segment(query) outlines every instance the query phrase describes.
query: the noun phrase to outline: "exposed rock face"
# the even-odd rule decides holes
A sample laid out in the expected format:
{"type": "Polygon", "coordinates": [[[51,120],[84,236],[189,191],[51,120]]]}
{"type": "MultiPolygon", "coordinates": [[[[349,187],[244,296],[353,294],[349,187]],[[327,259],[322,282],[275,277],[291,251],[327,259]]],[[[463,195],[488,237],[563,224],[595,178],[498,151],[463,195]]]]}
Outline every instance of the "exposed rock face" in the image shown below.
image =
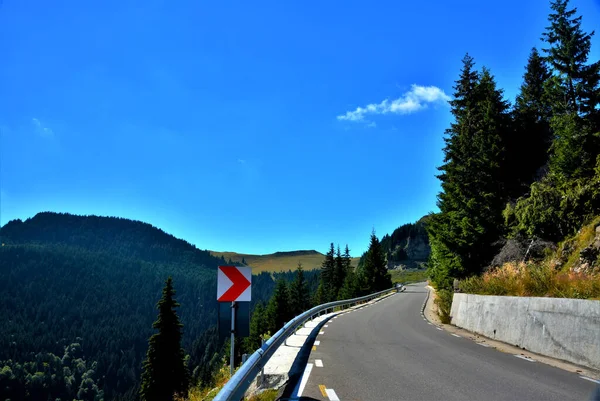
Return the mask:
{"type": "Polygon", "coordinates": [[[386,253],[388,264],[388,269],[407,268],[417,268],[422,267],[428,259],[431,252],[428,235],[425,229],[425,223],[426,217],[413,224],[405,224],[397,229],[390,235],[386,235],[382,238],[381,243],[382,247],[386,253]]]}
{"type": "Polygon", "coordinates": [[[600,225],[595,228],[595,237],[591,244],[584,248],[579,252],[579,261],[570,270],[576,273],[593,273],[600,270],[600,225]]]}
{"type": "Polygon", "coordinates": [[[548,253],[556,250],[556,245],[551,242],[539,239],[512,238],[503,241],[498,244],[502,247],[499,252],[494,258],[490,264],[490,267],[498,267],[509,262],[520,262],[524,260],[539,260],[544,258],[548,253]]]}

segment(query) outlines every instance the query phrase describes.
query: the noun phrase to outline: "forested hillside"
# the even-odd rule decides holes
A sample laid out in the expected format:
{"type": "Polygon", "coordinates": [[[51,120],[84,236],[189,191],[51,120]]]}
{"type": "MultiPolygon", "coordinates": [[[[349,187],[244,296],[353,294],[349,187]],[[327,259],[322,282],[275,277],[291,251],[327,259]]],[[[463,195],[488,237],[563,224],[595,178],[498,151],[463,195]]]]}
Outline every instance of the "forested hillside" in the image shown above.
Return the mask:
{"type": "MultiPolygon", "coordinates": [[[[202,367],[222,345],[215,343],[214,329],[206,331],[217,323],[216,268],[225,261],[212,255],[145,223],[118,218],[48,213],[41,213],[26,221],[14,220],[1,227],[0,272],[3,278],[0,282],[0,330],[0,398],[38,400],[48,397],[66,399],[97,399],[103,389],[105,399],[136,399],[142,363],[156,316],[155,306],[166,278],[172,276],[181,307],[179,313],[184,326],[182,344],[190,359],[190,369],[198,375],[202,373],[202,367]]],[[[291,280],[294,275],[290,272],[272,275],[265,273],[253,277],[253,304],[270,299],[277,279],[291,280]]],[[[315,289],[319,273],[307,271],[307,279],[315,289]]]]}
{"type": "MultiPolygon", "coordinates": [[[[583,32],[582,18],[567,0],[555,0],[550,3],[549,24],[542,36],[543,44],[541,51],[533,48],[525,66],[522,84],[514,103],[507,100],[489,68],[476,68],[475,59],[467,53],[450,103],[454,121],[446,131],[444,164],[439,168],[442,190],[438,198],[439,213],[432,215],[427,227],[432,248],[430,272],[433,283],[440,289],[450,289],[455,278],[460,279],[481,273],[504,246],[518,244],[557,244],[573,234],[600,213],[600,61],[589,59],[593,33],[583,32]]],[[[524,252],[512,258],[519,262],[530,257],[531,253],[524,252]]],[[[589,269],[581,274],[593,274],[598,268],[593,260],[589,269]]],[[[561,269],[560,263],[553,268],[561,269]]],[[[540,252],[541,257],[549,252],[540,252]]]]}

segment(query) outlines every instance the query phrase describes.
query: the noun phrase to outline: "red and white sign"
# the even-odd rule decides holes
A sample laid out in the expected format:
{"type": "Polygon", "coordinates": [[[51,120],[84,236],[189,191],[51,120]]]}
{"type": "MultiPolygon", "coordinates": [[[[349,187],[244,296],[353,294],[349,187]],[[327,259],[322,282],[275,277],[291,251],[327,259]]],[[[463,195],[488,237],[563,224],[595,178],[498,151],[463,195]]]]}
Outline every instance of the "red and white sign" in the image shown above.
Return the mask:
{"type": "Polygon", "coordinates": [[[236,301],[241,302],[247,302],[251,301],[251,267],[219,266],[218,271],[217,300],[220,302],[232,302],[236,301]]]}

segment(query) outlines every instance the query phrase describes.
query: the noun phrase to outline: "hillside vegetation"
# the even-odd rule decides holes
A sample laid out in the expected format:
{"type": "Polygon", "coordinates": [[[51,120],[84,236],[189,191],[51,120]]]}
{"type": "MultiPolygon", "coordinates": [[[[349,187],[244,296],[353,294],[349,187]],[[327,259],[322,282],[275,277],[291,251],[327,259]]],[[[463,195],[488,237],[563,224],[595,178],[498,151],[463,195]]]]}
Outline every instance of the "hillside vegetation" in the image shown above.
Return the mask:
{"type": "MultiPolygon", "coordinates": [[[[138,397],[141,368],[156,315],[155,306],[167,277],[172,276],[180,308],[179,312],[183,326],[182,346],[189,357],[189,365],[194,380],[209,376],[219,363],[223,345],[216,335],[217,310],[216,293],[216,270],[225,261],[146,223],[118,218],[49,213],[40,213],[27,221],[14,220],[1,227],[0,234],[3,245],[0,251],[0,399],[22,400],[71,399],[97,400],[101,390],[105,400],[134,400],[138,397]]],[[[253,276],[252,306],[270,299],[277,279],[292,281],[293,273],[264,273],[253,276]]],[[[319,280],[318,271],[305,273],[307,287],[315,291],[319,280]]]]}
{"type": "Polygon", "coordinates": [[[579,290],[551,289],[571,274],[583,274],[572,282],[588,296],[594,296],[596,290],[583,290],[578,280],[597,280],[599,247],[580,246],[586,234],[576,235],[585,226],[582,233],[595,231],[594,220],[600,213],[600,61],[589,59],[592,33],[582,31],[582,18],[567,0],[555,0],[550,3],[549,24],[542,36],[544,43],[541,53],[534,47],[527,61],[521,87],[513,105],[507,100],[489,68],[476,69],[474,57],[465,55],[450,105],[454,120],[446,132],[443,165],[439,167],[442,190],[438,197],[439,213],[431,215],[427,225],[432,251],[429,265],[432,282],[440,291],[451,291],[455,279],[466,279],[483,273],[490,265],[500,268],[463,282],[462,288],[474,291],[485,286],[492,292],[504,291],[521,294],[567,294],[579,297],[579,290]],[[521,289],[490,290],[494,286],[511,285],[510,281],[521,284],[521,289]],[[527,280],[536,285],[526,285],[527,280]]]}
{"type": "MultiPolygon", "coordinates": [[[[243,254],[232,252],[222,252],[210,251],[211,254],[218,257],[223,257],[225,260],[240,264],[244,264],[253,268],[253,273],[268,272],[281,272],[295,270],[299,262],[305,270],[320,269],[325,258],[325,255],[314,250],[299,250],[301,251],[279,252],[271,254],[261,255],[243,254]]],[[[353,266],[357,266],[359,258],[351,258],[351,262],[353,266]]]]}

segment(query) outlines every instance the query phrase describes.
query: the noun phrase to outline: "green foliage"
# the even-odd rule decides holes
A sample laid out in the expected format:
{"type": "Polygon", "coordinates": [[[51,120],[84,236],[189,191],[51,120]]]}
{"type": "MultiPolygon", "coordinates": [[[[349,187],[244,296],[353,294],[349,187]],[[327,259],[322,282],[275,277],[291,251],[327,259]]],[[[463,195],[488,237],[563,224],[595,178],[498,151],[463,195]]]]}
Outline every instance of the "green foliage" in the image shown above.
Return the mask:
{"type": "Polygon", "coordinates": [[[408,284],[413,283],[424,282],[429,278],[427,270],[404,270],[400,271],[396,270],[391,271],[392,284],[399,283],[408,284]]]}
{"type": "MultiPolygon", "coordinates": [[[[427,216],[414,223],[404,224],[393,231],[391,235],[385,234],[381,240],[381,246],[384,251],[386,258],[389,263],[396,263],[411,260],[407,251],[410,245],[416,242],[422,241],[427,248],[429,245],[429,238],[425,227],[427,218],[427,216]]],[[[423,260],[415,258],[415,260],[423,261],[427,259],[426,256],[423,260]]],[[[364,253],[360,260],[364,262],[364,253]]]]}
{"type": "Polygon", "coordinates": [[[104,394],[98,385],[97,362],[91,362],[84,359],[82,348],[79,343],[74,343],[64,347],[64,353],[62,358],[51,353],[32,353],[33,359],[26,360],[22,363],[11,360],[0,361],[0,399],[7,400],[15,400],[32,401],[52,399],[59,399],[89,401],[100,401],[104,400],[104,394]]]}
{"type": "Polygon", "coordinates": [[[540,168],[548,163],[548,152],[552,142],[552,133],[550,128],[551,106],[551,99],[547,93],[547,87],[552,75],[548,68],[546,63],[534,47],[529,57],[524,76],[512,115],[515,134],[509,141],[508,146],[511,151],[507,155],[510,167],[509,172],[514,174],[506,185],[512,199],[526,194],[530,184],[541,175],[540,168]]]}
{"type": "Polygon", "coordinates": [[[438,308],[438,315],[442,323],[447,324],[451,323],[451,309],[453,298],[453,291],[446,289],[441,289],[436,292],[435,304],[436,304],[438,308]]]}
{"type": "Polygon", "coordinates": [[[166,281],[163,289],[162,296],[157,305],[159,311],[157,320],[153,323],[153,328],[159,331],[150,337],[146,359],[143,364],[143,370],[140,397],[144,401],[164,401],[173,400],[174,395],[185,395],[189,387],[189,372],[184,360],[185,354],[181,347],[182,327],[175,309],[180,306],[174,299],[175,291],[170,276],[166,281]]]}
{"type": "Polygon", "coordinates": [[[466,54],[460,76],[455,86],[454,99],[450,102],[455,121],[446,132],[445,162],[439,169],[443,192],[438,197],[439,214],[433,215],[427,227],[430,237],[432,252],[431,276],[435,285],[444,287],[448,285],[449,277],[457,277],[478,273],[484,265],[490,261],[495,251],[493,244],[502,232],[502,211],[505,205],[507,184],[506,177],[515,176],[506,170],[512,167],[507,161],[506,149],[510,136],[508,106],[489,71],[485,67],[480,74],[475,71],[473,58],[466,54]]]}
{"type": "Polygon", "coordinates": [[[318,288],[314,304],[330,302],[337,299],[342,288],[351,265],[351,258],[347,244],[343,255],[338,244],[337,252],[332,242],[330,248],[326,255],[325,259],[322,264],[320,290],[318,288]]]}
{"type": "Polygon", "coordinates": [[[304,276],[304,272],[300,263],[299,263],[296,271],[296,275],[294,280],[290,286],[290,307],[292,316],[296,316],[309,309],[311,305],[310,300],[310,295],[308,286],[306,280],[304,276]]]}
{"type": "Polygon", "coordinates": [[[335,261],[335,251],[334,244],[331,242],[329,251],[327,252],[321,268],[321,280],[322,292],[319,293],[320,301],[323,302],[328,302],[336,298],[333,294],[335,287],[336,278],[335,273],[336,275],[335,268],[336,270],[335,261]]]}
{"type": "Polygon", "coordinates": [[[338,298],[341,300],[351,299],[359,296],[361,292],[359,278],[352,268],[347,273],[343,286],[340,290],[338,298]]]}
{"type": "Polygon", "coordinates": [[[594,33],[588,34],[581,30],[582,16],[575,16],[577,9],[568,9],[569,0],[555,0],[550,2],[552,11],[548,18],[550,23],[543,35],[543,39],[549,46],[543,50],[547,55],[547,59],[555,72],[558,79],[557,83],[560,88],[560,95],[555,98],[556,103],[560,103],[560,112],[573,113],[587,115],[597,113],[596,107],[600,100],[600,92],[598,88],[600,73],[600,63],[587,64],[591,46],[591,39],[594,33]]]}
{"type": "Polygon", "coordinates": [[[374,232],[371,235],[369,248],[366,253],[363,265],[361,281],[361,291],[366,294],[384,290],[392,287],[392,283],[390,274],[387,270],[387,265],[384,252],[378,239],[374,232]]]}
{"type": "Polygon", "coordinates": [[[554,241],[558,241],[575,232],[586,222],[600,213],[600,157],[593,177],[568,180],[553,179],[549,177],[532,185],[530,196],[519,200],[514,208],[514,218],[515,222],[513,230],[524,234],[530,237],[538,237],[554,241]]]}
{"type": "MultiPolygon", "coordinates": [[[[0,359],[22,364],[29,360],[31,352],[62,354],[66,344],[79,341],[87,361],[97,361],[98,386],[103,390],[106,400],[133,400],[138,398],[142,362],[148,347],[148,339],[153,333],[152,324],[156,317],[154,305],[167,276],[172,276],[177,284],[180,318],[187,323],[181,344],[190,357],[190,366],[194,373],[194,380],[207,384],[218,365],[223,343],[218,340],[214,326],[217,322],[216,281],[217,266],[225,264],[223,260],[169,235],[145,223],[115,218],[48,213],[41,213],[25,221],[13,220],[0,229],[5,246],[0,248],[0,359]]],[[[294,272],[266,273],[253,276],[251,307],[270,298],[277,279],[293,280],[294,272]]],[[[303,272],[310,291],[315,291],[319,281],[319,270],[303,272]]]]}
{"type": "Polygon", "coordinates": [[[598,136],[590,125],[586,120],[575,113],[569,113],[552,117],[551,124],[555,137],[551,148],[550,169],[555,176],[567,179],[574,179],[592,176],[598,150],[598,136]]]}
{"type": "Polygon", "coordinates": [[[281,279],[277,281],[274,293],[270,300],[266,309],[266,313],[268,324],[267,329],[272,333],[276,333],[283,325],[294,317],[290,308],[290,302],[288,286],[285,280],[281,279]]]}

